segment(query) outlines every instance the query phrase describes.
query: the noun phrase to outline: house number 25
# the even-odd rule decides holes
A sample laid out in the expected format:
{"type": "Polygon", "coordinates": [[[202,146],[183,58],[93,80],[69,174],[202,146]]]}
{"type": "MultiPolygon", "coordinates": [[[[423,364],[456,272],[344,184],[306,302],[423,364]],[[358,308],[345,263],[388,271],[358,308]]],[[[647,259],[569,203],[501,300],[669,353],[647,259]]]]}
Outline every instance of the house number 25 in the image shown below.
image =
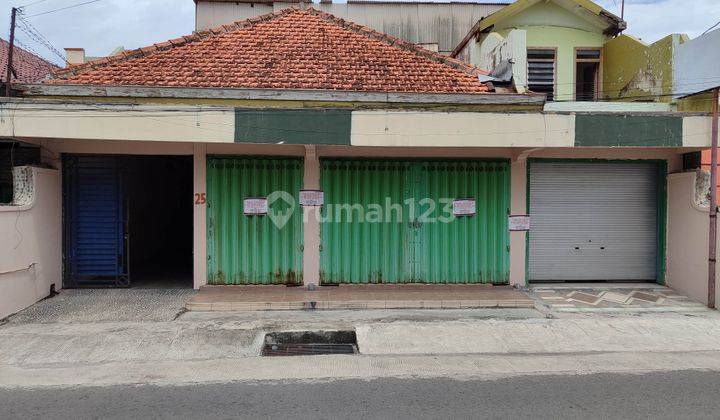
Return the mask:
{"type": "Polygon", "coordinates": [[[195,193],[194,196],[194,204],[197,205],[202,205],[206,204],[206,193],[195,193]]]}

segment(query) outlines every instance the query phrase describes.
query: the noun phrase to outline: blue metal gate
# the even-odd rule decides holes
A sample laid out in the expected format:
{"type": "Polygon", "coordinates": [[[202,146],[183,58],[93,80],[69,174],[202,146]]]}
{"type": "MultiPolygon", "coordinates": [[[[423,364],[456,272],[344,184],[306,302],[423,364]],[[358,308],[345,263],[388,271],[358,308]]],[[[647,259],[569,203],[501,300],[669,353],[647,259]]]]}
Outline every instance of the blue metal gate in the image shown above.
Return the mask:
{"type": "Polygon", "coordinates": [[[111,156],[71,156],[63,156],[64,240],[64,283],[66,287],[79,286],[86,284],[109,283],[116,286],[129,286],[129,279],[127,256],[127,213],[123,190],[121,161],[119,157],[111,156]]]}

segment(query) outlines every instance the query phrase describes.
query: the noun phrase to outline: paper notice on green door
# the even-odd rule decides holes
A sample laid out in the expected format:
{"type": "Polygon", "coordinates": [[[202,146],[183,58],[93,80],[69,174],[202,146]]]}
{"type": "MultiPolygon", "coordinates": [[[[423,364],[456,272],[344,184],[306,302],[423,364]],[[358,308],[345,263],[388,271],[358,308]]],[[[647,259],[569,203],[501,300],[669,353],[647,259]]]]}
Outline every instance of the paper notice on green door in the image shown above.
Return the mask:
{"type": "Polygon", "coordinates": [[[263,197],[259,198],[255,197],[253,198],[245,198],[243,202],[243,211],[245,215],[266,215],[268,212],[268,202],[267,198],[263,197]]]}
{"type": "Polygon", "coordinates": [[[453,216],[472,216],[476,214],[476,203],[475,199],[471,198],[466,198],[462,199],[457,199],[453,201],[453,216]]]}

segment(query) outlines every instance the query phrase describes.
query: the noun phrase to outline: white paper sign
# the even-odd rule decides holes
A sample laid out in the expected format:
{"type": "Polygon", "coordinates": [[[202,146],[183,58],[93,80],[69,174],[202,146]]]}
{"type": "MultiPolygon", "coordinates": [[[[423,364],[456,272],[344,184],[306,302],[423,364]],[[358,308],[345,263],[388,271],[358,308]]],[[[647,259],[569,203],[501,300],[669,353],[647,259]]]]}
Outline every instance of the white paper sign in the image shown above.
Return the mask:
{"type": "Polygon", "coordinates": [[[299,201],[301,206],[322,206],[324,203],[324,192],[320,190],[301,190],[300,192],[299,201]]]}
{"type": "Polygon", "coordinates": [[[471,216],[476,214],[476,203],[475,199],[469,198],[464,199],[457,199],[453,201],[453,216],[471,216]]]}
{"type": "Polygon", "coordinates": [[[243,204],[243,210],[245,215],[266,215],[268,212],[268,202],[266,197],[262,197],[260,198],[245,198],[243,204]]]}
{"type": "Polygon", "coordinates": [[[509,216],[508,221],[509,231],[530,231],[530,216],[526,215],[515,215],[513,216],[509,216]]]}

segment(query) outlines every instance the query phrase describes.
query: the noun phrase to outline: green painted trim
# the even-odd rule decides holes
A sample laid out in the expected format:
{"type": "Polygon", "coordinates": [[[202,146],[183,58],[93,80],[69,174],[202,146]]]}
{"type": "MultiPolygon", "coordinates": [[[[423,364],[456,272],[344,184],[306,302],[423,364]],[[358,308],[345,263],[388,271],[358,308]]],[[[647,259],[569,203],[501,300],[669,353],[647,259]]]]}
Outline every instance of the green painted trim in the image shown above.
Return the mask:
{"type": "Polygon", "coordinates": [[[526,184],[526,209],[531,218],[531,230],[527,233],[526,240],[526,259],[525,282],[526,286],[530,283],[529,276],[530,235],[532,230],[532,215],[530,205],[530,168],[533,162],[574,162],[597,163],[601,162],[614,163],[635,163],[642,162],[656,164],[658,172],[658,193],[657,212],[658,224],[657,233],[658,237],[657,258],[657,275],[656,282],[661,285],[665,285],[666,281],[667,259],[667,203],[668,199],[667,194],[667,181],[668,165],[666,160],[660,159],[613,159],[591,158],[528,158],[526,168],[527,179],[526,184]]]}
{"type": "Polygon", "coordinates": [[[531,165],[534,160],[533,158],[527,158],[525,167],[526,175],[526,204],[525,213],[530,216],[530,230],[526,232],[525,253],[525,287],[529,286],[529,270],[530,266],[529,264],[530,246],[529,248],[530,241],[530,237],[532,229],[532,216],[530,210],[530,169],[531,165]]]}
{"type": "Polygon", "coordinates": [[[235,108],[235,131],[234,142],[239,143],[304,144],[317,144],[350,145],[352,111],[347,109],[247,109],[235,108]]]}
{"type": "Polygon", "coordinates": [[[658,177],[658,200],[657,219],[658,225],[657,232],[658,236],[657,273],[657,283],[661,285],[666,285],[667,259],[667,221],[668,211],[667,180],[668,168],[667,161],[662,160],[657,163],[658,177]]]}
{"type": "Polygon", "coordinates": [[[634,147],[638,146],[653,147],[683,147],[683,118],[679,116],[615,115],[610,114],[578,114],[575,118],[575,147],[634,147]]]}

